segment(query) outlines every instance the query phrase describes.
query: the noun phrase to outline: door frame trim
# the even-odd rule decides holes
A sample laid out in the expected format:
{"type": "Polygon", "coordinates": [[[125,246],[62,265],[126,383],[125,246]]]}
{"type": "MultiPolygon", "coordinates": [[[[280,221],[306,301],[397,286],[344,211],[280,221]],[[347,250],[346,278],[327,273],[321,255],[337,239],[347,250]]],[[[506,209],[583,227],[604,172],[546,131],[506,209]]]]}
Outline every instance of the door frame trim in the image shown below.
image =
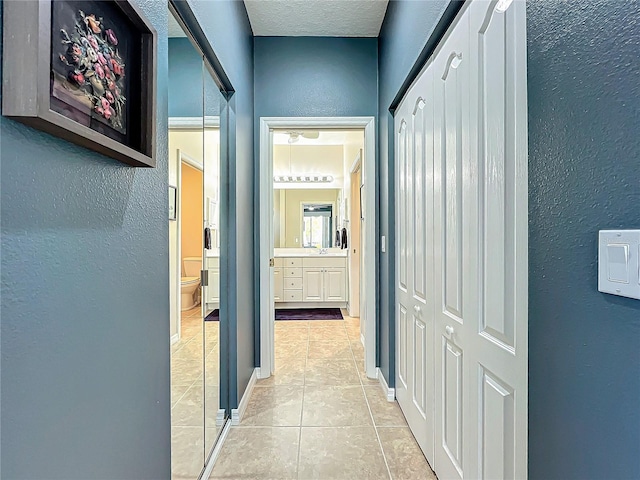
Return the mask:
{"type": "MultiPolygon", "coordinates": [[[[366,189],[365,210],[371,217],[365,221],[363,263],[365,278],[377,279],[376,264],[377,252],[375,211],[377,212],[375,200],[376,190],[376,132],[375,117],[371,116],[361,117],[260,117],[259,143],[259,215],[261,228],[259,234],[259,273],[257,277],[259,294],[260,318],[260,370],[261,378],[270,377],[275,365],[274,338],[274,329],[271,323],[270,309],[273,287],[269,263],[272,253],[269,246],[269,238],[273,238],[272,212],[267,211],[270,204],[268,195],[273,196],[272,159],[270,152],[270,133],[273,129],[328,128],[364,128],[364,156],[362,164],[363,181],[371,187],[366,189]]],[[[377,314],[376,309],[377,299],[376,284],[368,285],[365,297],[365,329],[368,333],[365,337],[365,369],[367,377],[377,379],[376,360],[377,338],[377,314]]]]}

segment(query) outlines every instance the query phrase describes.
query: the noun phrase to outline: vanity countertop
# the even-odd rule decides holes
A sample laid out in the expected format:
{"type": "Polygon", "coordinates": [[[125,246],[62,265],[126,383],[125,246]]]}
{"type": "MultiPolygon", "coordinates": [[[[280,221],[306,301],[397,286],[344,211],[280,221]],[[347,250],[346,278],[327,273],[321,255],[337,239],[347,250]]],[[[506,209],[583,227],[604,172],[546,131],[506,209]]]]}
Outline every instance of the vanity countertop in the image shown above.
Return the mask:
{"type": "Polygon", "coordinates": [[[347,249],[342,250],[333,248],[328,250],[327,254],[320,254],[318,249],[292,248],[274,248],[274,257],[278,258],[279,257],[295,258],[304,257],[316,257],[320,258],[327,257],[338,257],[347,258],[347,249]]]}

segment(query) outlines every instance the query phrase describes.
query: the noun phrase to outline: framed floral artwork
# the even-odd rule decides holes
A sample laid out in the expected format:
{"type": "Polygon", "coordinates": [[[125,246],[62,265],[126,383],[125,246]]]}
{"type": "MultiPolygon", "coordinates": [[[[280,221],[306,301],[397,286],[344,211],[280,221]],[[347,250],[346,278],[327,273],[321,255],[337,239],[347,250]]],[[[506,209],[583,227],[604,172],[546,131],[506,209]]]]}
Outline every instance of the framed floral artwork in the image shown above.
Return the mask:
{"type": "Polygon", "coordinates": [[[126,0],[42,0],[32,1],[5,2],[3,16],[4,43],[3,50],[3,115],[17,120],[134,166],[156,166],[154,157],[156,66],[156,32],[135,5],[126,0]]]}

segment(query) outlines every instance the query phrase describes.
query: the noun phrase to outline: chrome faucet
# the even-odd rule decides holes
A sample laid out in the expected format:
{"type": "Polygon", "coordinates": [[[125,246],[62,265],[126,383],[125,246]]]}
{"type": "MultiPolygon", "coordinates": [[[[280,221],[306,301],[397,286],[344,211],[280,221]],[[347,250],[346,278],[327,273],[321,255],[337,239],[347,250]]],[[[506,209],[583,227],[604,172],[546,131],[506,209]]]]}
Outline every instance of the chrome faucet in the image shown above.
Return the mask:
{"type": "Polygon", "coordinates": [[[321,248],[319,252],[320,255],[323,255],[328,253],[328,252],[327,248],[321,248]]]}

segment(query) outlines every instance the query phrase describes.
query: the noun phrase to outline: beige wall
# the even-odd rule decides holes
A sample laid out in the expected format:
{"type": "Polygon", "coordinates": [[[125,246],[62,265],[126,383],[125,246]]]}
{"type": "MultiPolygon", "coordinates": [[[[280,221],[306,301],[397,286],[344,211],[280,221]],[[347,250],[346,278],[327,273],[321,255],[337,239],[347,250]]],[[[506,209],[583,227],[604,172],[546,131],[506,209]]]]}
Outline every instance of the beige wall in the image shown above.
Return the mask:
{"type": "Polygon", "coordinates": [[[342,188],[344,181],[344,173],[343,162],[344,154],[342,145],[274,145],[274,154],[273,165],[274,175],[303,175],[326,174],[331,175],[335,178],[332,183],[324,186],[334,188],[342,188]]]}
{"type": "Polygon", "coordinates": [[[186,257],[201,257],[203,250],[203,173],[200,171],[186,164],[182,163],[181,168],[182,175],[180,191],[181,213],[181,261],[186,257]]]}
{"type": "MultiPolygon", "coordinates": [[[[284,222],[281,221],[279,227],[284,230],[285,244],[279,246],[283,248],[300,248],[302,239],[301,208],[301,203],[332,203],[334,206],[334,228],[335,222],[337,203],[340,190],[336,189],[287,189],[285,190],[274,190],[274,206],[278,202],[280,206],[280,211],[275,210],[275,217],[284,218],[284,222]],[[281,201],[283,196],[285,201],[281,201]]],[[[280,238],[280,230],[277,230],[277,222],[274,226],[274,234],[276,239],[280,238]]]]}

